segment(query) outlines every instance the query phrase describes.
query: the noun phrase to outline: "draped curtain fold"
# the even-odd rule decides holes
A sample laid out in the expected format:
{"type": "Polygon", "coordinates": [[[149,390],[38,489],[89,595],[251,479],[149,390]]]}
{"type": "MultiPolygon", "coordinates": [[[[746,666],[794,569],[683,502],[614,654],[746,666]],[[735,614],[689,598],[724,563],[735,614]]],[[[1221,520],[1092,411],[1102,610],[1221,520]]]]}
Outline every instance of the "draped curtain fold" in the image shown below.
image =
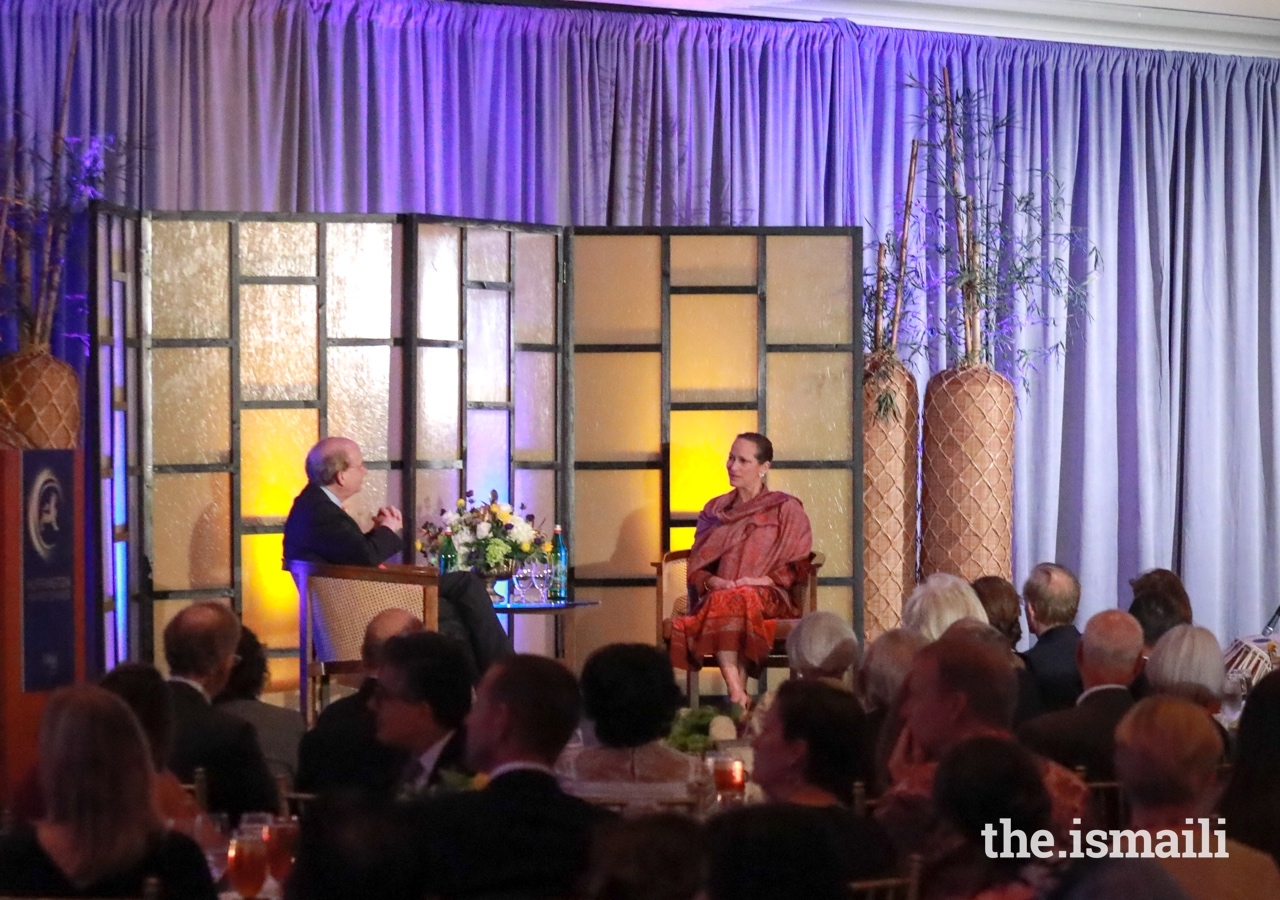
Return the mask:
{"type": "MultiPolygon", "coordinates": [[[[905,183],[910,140],[919,133],[923,97],[910,84],[942,73],[1015,120],[1003,148],[1010,183],[1025,184],[1046,170],[1064,187],[1064,217],[1100,251],[1104,266],[1089,280],[1087,316],[1068,332],[1062,316],[1022,335],[1027,350],[1068,338],[1066,350],[1019,381],[1014,568],[1021,577],[1037,560],[1057,559],[1081,573],[1085,614],[1128,601],[1127,579],[1157,564],[1181,569],[1200,620],[1224,637],[1255,630],[1280,598],[1269,587],[1280,582],[1280,185],[1280,61],[860,28],[848,22],[789,23],[396,0],[0,0],[0,109],[23,114],[0,121],[0,140],[51,132],[74,13],[82,14],[81,46],[71,84],[70,133],[112,133],[143,148],[111,198],[143,208],[301,212],[413,212],[555,224],[865,225],[868,243],[894,226],[905,183]]],[[[945,338],[929,338],[910,361],[922,379],[957,358],[945,338]]],[[[908,328],[946,317],[950,300],[936,290],[910,307],[908,328]]]]}

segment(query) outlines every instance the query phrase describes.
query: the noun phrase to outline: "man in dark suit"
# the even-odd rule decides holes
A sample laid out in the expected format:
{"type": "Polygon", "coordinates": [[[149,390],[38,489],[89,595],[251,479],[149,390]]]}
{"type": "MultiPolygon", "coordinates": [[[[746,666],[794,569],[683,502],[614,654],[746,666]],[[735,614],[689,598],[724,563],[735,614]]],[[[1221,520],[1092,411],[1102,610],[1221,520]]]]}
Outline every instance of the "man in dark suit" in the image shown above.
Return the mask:
{"type": "Polygon", "coordinates": [[[382,664],[386,641],[395,636],[423,631],[422,622],[406,610],[392,608],[381,612],[367,624],[362,647],[362,659],[366,677],[356,694],[332,702],[322,711],[313,728],[304,735],[299,746],[299,764],[296,789],[304,792],[321,793],[336,789],[354,790],[378,798],[390,798],[397,780],[410,760],[406,751],[380,743],[376,736],[376,720],[372,705],[377,673],[382,664]]]}
{"type": "Polygon", "coordinates": [[[208,602],[189,605],[167,624],[163,638],[165,657],[170,670],[169,688],[174,717],[174,738],[168,768],[183,782],[192,782],[196,767],[204,768],[208,783],[208,805],[212,811],[228,813],[233,820],[245,811],[274,811],[278,804],[277,791],[251,724],[213,706],[210,700],[225,687],[233,665],[241,627],[233,612],[221,603],[208,602]]]}
{"type": "Polygon", "coordinates": [[[440,795],[415,807],[425,895],[455,898],[492,897],[570,897],[586,865],[592,830],[611,815],[561,791],[551,768],[577,725],[581,701],[574,675],[553,659],[521,654],[499,661],[483,676],[466,722],[468,763],[491,779],[483,790],[440,795]]]}
{"type": "Polygon", "coordinates": [[[1114,736],[1116,725],[1135,702],[1128,687],[1142,667],[1143,635],[1141,627],[1135,618],[1121,610],[1108,610],[1091,617],[1077,648],[1077,658],[1084,689],[1073,707],[1039,716],[1017,728],[1017,737],[1028,748],[1069,768],[1084,766],[1088,779],[1102,781],[1114,778],[1114,736]]]}
{"type": "MultiPolygon", "coordinates": [[[[404,528],[401,512],[391,505],[378,509],[371,530],[363,533],[356,522],[341,506],[361,490],[366,470],[359,444],[347,438],[331,437],[319,441],[308,453],[305,466],[309,483],[295,500],[286,521],[284,536],[284,559],[347,565],[377,566],[404,547],[399,532],[404,528]]],[[[472,572],[451,572],[439,577],[439,631],[461,640],[467,646],[478,675],[495,660],[512,652],[510,642],[499,622],[482,581],[472,572]]]]}
{"type": "Polygon", "coordinates": [[[1074,574],[1064,567],[1053,563],[1041,563],[1034,568],[1023,588],[1029,630],[1037,637],[1036,644],[1022,655],[1028,670],[1034,677],[1043,708],[1047,712],[1070,708],[1083,690],[1076,662],[1076,648],[1081,636],[1074,623],[1080,601],[1080,585],[1074,574]]]}
{"type": "Polygon", "coordinates": [[[377,738],[382,743],[405,751],[410,759],[395,785],[394,796],[400,802],[415,800],[448,788],[459,789],[474,773],[464,763],[465,732],[461,725],[470,709],[473,678],[465,650],[458,640],[438,633],[424,632],[390,638],[385,647],[373,699],[377,738]],[[449,785],[449,776],[460,783],[449,785]]]}

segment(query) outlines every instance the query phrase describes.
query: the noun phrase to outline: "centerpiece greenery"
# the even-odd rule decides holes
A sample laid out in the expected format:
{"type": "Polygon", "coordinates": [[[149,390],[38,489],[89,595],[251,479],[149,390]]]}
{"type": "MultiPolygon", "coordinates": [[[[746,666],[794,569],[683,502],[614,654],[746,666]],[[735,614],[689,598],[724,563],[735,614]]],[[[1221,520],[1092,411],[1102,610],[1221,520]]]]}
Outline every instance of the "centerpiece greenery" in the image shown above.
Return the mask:
{"type": "MultiPolygon", "coordinates": [[[[419,547],[432,560],[438,557],[446,529],[450,529],[460,568],[486,575],[510,575],[515,564],[526,561],[548,561],[552,543],[535,524],[535,516],[517,514],[509,504],[499,502],[497,491],[492,490],[486,503],[473,505],[474,491],[469,491],[458,500],[454,510],[440,509],[440,521],[428,521],[422,526],[419,547]]],[[[523,503],[519,508],[523,513],[523,503]]]]}

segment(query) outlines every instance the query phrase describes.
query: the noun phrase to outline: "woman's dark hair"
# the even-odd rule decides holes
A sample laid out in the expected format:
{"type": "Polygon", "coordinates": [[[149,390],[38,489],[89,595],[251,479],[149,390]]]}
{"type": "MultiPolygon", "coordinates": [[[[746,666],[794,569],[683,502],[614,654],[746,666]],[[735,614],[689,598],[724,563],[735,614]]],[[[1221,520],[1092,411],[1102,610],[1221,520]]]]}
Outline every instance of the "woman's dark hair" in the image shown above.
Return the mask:
{"type": "Polygon", "coordinates": [[[838,844],[835,831],[805,807],[782,804],[763,804],[734,809],[713,818],[707,826],[708,869],[706,892],[710,900],[848,900],[846,849],[838,844]]]}
{"type": "Polygon", "coordinates": [[[1183,583],[1177,574],[1167,569],[1157,568],[1144,573],[1129,581],[1134,595],[1129,611],[1143,627],[1144,643],[1151,647],[1168,631],[1179,624],[1192,624],[1193,617],[1190,599],[1183,583]]]}
{"type": "Polygon", "coordinates": [[[1249,694],[1240,718],[1235,757],[1227,785],[1218,806],[1218,812],[1225,818],[1227,835],[1253,847],[1275,854],[1280,848],[1280,767],[1277,763],[1277,750],[1280,746],[1280,669],[1263,677],[1249,694]]]}
{"type": "MultiPolygon", "coordinates": [[[[982,847],[982,830],[989,824],[997,824],[1002,819],[1010,819],[1009,828],[1020,830],[1030,838],[1035,832],[1050,827],[1051,802],[1035,759],[1029,751],[1009,739],[984,736],[962,741],[945,755],[939,764],[933,785],[933,797],[938,813],[958,831],[971,847],[982,847]]],[[[988,860],[994,868],[1019,870],[1024,860],[988,860]]]]}
{"type": "Polygon", "coordinates": [[[256,700],[260,697],[268,682],[268,664],[265,650],[255,633],[246,626],[242,626],[236,652],[238,658],[232,668],[227,685],[214,702],[240,699],[256,700]]]}
{"type": "Polygon", "coordinates": [[[702,888],[705,875],[705,854],[702,828],[696,821],[676,813],[657,813],[607,823],[598,829],[592,841],[589,866],[580,895],[584,900],[692,900],[702,888]]]}
{"type": "Polygon", "coordinates": [[[675,682],[669,658],[650,644],[610,644],[594,652],[586,661],[580,679],[585,715],[593,721],[597,738],[606,746],[618,748],[636,747],[668,735],[683,695],[675,682]]]}
{"type": "Polygon", "coordinates": [[[828,792],[847,805],[852,804],[854,781],[868,779],[869,771],[865,758],[865,715],[857,699],[851,692],[815,679],[790,679],[779,686],[774,704],[784,736],[790,741],[803,740],[807,749],[804,776],[807,782],[828,792]]]}
{"type": "Polygon", "coordinates": [[[1022,637],[1022,628],[1019,620],[1020,612],[1019,593],[1012,583],[1000,576],[991,575],[978,578],[971,585],[987,614],[990,625],[996,628],[1009,642],[1014,647],[1022,637]]]}
{"type": "Polygon", "coordinates": [[[756,448],[755,456],[758,463],[763,463],[772,462],[774,453],[772,442],[763,434],[752,432],[738,434],[734,440],[747,440],[753,443],[756,448]]]}
{"type": "Polygon", "coordinates": [[[173,716],[169,691],[164,678],[154,666],[145,663],[127,662],[117,666],[101,678],[98,685],[124,700],[137,718],[147,739],[155,769],[160,772],[167,766],[173,739],[173,716]]]}

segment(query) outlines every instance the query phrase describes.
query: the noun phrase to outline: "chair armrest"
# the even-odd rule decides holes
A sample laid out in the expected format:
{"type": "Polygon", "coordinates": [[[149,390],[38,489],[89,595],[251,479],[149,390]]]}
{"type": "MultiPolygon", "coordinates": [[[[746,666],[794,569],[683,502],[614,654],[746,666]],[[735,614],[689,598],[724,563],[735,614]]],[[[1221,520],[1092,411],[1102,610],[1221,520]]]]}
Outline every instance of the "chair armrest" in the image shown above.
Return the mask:
{"type": "Polygon", "coordinates": [[[439,577],[438,570],[433,567],[422,567],[397,564],[387,564],[378,567],[351,565],[338,565],[297,561],[286,561],[285,568],[296,576],[332,578],[349,580],[413,584],[426,586],[437,582],[439,577]]]}

